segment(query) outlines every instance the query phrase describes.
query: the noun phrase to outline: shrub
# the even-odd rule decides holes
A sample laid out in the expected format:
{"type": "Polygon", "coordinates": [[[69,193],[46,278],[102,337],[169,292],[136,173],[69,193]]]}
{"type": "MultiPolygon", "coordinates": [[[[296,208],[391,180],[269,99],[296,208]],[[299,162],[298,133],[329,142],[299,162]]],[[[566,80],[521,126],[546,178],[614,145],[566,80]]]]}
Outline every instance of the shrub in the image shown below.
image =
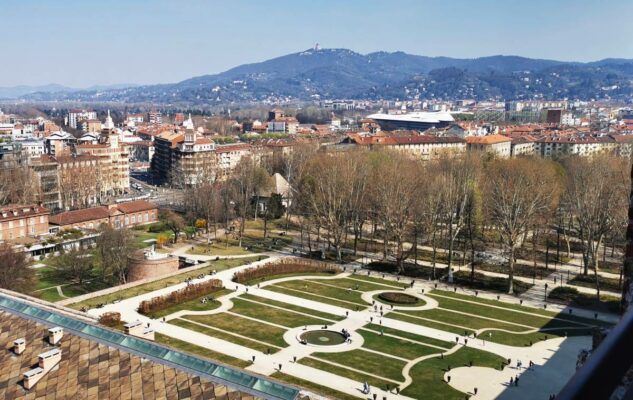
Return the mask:
{"type": "Polygon", "coordinates": [[[103,325],[106,326],[110,327],[114,327],[118,326],[121,322],[121,314],[118,312],[106,312],[100,316],[98,322],[103,325]]]}
{"type": "Polygon", "coordinates": [[[157,247],[160,248],[161,248],[166,245],[169,241],[169,237],[165,234],[160,234],[157,236],[156,243],[157,247]]]}
{"type": "Polygon", "coordinates": [[[148,314],[166,309],[166,308],[209,294],[216,292],[222,289],[223,287],[221,280],[215,279],[195,284],[190,284],[183,288],[162,296],[155,297],[149,300],[142,301],[138,308],[138,312],[142,314],[148,314]]]}
{"type": "Polygon", "coordinates": [[[390,292],[381,293],[378,297],[381,299],[391,303],[402,304],[414,304],[418,302],[418,298],[405,293],[390,292]]]}
{"type": "Polygon", "coordinates": [[[553,289],[549,292],[548,297],[551,299],[561,300],[567,302],[574,300],[578,295],[579,293],[577,289],[572,287],[566,286],[560,286],[553,289]]]}
{"type": "Polygon", "coordinates": [[[310,260],[290,259],[285,259],[257,267],[249,268],[234,274],[233,281],[239,283],[244,283],[258,279],[276,275],[283,275],[297,273],[323,273],[336,274],[341,271],[338,266],[310,260]]]}
{"type": "Polygon", "coordinates": [[[157,222],[149,225],[148,229],[147,227],[148,232],[155,233],[159,233],[164,231],[168,229],[167,228],[166,225],[162,222],[157,222]]]}

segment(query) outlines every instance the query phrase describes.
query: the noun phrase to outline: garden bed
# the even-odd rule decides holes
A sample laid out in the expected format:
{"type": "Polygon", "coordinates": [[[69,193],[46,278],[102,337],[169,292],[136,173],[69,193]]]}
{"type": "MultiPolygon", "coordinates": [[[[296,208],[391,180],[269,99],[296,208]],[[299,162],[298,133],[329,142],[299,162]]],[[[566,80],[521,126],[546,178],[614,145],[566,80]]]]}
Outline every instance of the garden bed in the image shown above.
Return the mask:
{"type": "Polygon", "coordinates": [[[377,295],[378,299],[385,302],[389,304],[395,304],[408,306],[415,305],[419,303],[420,299],[414,296],[405,293],[391,292],[385,292],[377,295]]]}
{"type": "MultiPolygon", "coordinates": [[[[594,289],[596,286],[596,279],[595,275],[592,274],[588,275],[578,275],[569,281],[568,284],[576,286],[586,287],[594,289]]],[[[620,292],[621,290],[620,283],[619,279],[609,278],[599,276],[600,289],[615,292],[620,292]]]]}
{"type": "Polygon", "coordinates": [[[217,279],[213,279],[201,283],[189,284],[183,288],[172,292],[166,295],[156,297],[141,302],[138,308],[138,312],[145,315],[149,315],[188,301],[213,294],[223,289],[222,281],[217,279]]]}
{"type": "Polygon", "coordinates": [[[287,260],[282,260],[256,267],[246,269],[235,274],[232,280],[237,283],[246,284],[250,284],[267,279],[273,276],[285,276],[297,274],[309,274],[313,273],[318,274],[329,274],[333,275],[342,272],[338,266],[315,261],[296,259],[289,259],[287,260]]]}
{"type": "MultiPolygon", "coordinates": [[[[473,289],[485,290],[503,293],[507,293],[508,289],[508,278],[496,277],[487,276],[479,273],[475,273],[474,280],[471,281],[471,272],[462,270],[453,273],[453,280],[455,284],[473,289]]],[[[515,279],[513,282],[514,295],[518,295],[530,289],[533,285],[515,279]]]]}
{"type": "MultiPolygon", "coordinates": [[[[399,275],[416,278],[432,279],[433,272],[433,268],[429,266],[416,265],[411,263],[404,263],[404,272],[399,275]]],[[[395,274],[399,274],[395,262],[381,261],[375,261],[368,264],[366,268],[377,272],[395,274]]],[[[437,279],[447,273],[447,267],[435,267],[435,275],[437,279]]]]}

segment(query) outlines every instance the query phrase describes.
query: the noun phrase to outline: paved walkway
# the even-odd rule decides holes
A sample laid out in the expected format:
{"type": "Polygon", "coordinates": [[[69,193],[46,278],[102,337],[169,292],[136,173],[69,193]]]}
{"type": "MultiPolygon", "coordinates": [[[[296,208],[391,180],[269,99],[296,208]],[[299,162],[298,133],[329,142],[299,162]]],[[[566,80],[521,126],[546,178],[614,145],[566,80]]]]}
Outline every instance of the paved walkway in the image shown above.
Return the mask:
{"type": "MultiPolygon", "coordinates": [[[[138,313],[136,309],[141,301],[169,293],[187,285],[182,283],[107,305],[100,309],[93,309],[88,312],[96,316],[109,311],[120,312],[123,320],[130,321],[138,320],[150,324],[155,331],[175,338],[218,351],[242,360],[254,361],[247,369],[267,376],[278,370],[293,376],[322,384],[327,381],[327,387],[361,398],[366,397],[360,391],[362,383],[322,370],[293,362],[295,356],[299,360],[323,349],[299,344],[296,336],[302,327],[289,329],[285,336],[288,346],[273,354],[268,355],[240,345],[167,323],[153,320],[138,313]]],[[[222,302],[221,306],[213,310],[198,312],[180,312],[167,316],[166,321],[189,314],[215,314],[228,311],[232,308],[232,299],[246,292],[264,298],[295,305],[318,311],[348,317],[332,324],[328,328],[339,331],[345,329],[353,333],[372,321],[383,326],[453,343],[460,342],[449,350],[438,348],[436,354],[457,351],[468,338],[452,333],[381,316],[370,307],[357,311],[285,294],[266,290],[267,286],[299,278],[295,277],[283,278],[266,282],[259,288],[236,284],[230,280],[235,272],[278,259],[278,255],[268,254],[272,258],[220,272],[213,276],[206,276],[195,282],[211,279],[221,279],[226,287],[235,291],[218,299],[222,302]]],[[[505,358],[524,360],[525,365],[531,358],[543,372],[554,368],[560,371],[550,375],[557,378],[547,379],[549,375],[538,378],[545,380],[536,393],[534,386],[528,390],[528,385],[513,389],[517,393],[524,391],[524,396],[541,394],[545,398],[550,392],[557,391],[573,373],[557,364],[551,364],[552,354],[556,355],[562,351],[571,354],[560,358],[560,363],[566,363],[577,354],[577,349],[587,344],[581,340],[561,338],[538,343],[530,347],[515,347],[469,338],[468,346],[497,354],[505,358]]],[[[507,374],[498,374],[488,369],[481,369],[482,376],[486,378],[485,385],[480,384],[478,398],[492,398],[500,393],[499,389],[507,379],[507,374]]],[[[452,373],[451,384],[460,390],[472,386],[473,382],[479,375],[455,369],[452,373]]],[[[418,282],[405,291],[423,299],[428,303],[423,308],[431,308],[437,305],[437,301],[422,294],[421,290],[430,291],[433,285],[428,282],[418,282]]],[[[407,362],[400,387],[404,388],[413,382],[408,372],[415,363],[423,360],[426,356],[407,362]]],[[[335,350],[346,351],[361,347],[362,337],[355,333],[352,343],[335,350]]],[[[394,394],[372,389],[379,397],[395,398],[394,394]]],[[[300,277],[302,278],[322,281],[339,277],[300,277]]],[[[362,295],[364,300],[369,301],[375,292],[367,292],[362,295]]],[[[516,370],[511,372],[522,376],[529,372],[516,370]]],[[[384,290],[391,290],[386,285],[384,290]]],[[[211,258],[214,256],[197,256],[211,258]]],[[[401,395],[397,397],[407,399],[401,395]]]]}

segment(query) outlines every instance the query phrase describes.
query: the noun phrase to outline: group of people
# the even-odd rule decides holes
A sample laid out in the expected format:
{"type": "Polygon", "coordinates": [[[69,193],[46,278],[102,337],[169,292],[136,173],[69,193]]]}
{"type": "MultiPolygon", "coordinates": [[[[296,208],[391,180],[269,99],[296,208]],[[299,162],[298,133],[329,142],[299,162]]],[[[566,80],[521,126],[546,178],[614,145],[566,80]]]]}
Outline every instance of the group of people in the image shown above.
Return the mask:
{"type": "Polygon", "coordinates": [[[199,301],[203,304],[207,304],[206,303],[213,300],[213,298],[205,297],[204,297],[199,301]]]}
{"type": "Polygon", "coordinates": [[[345,343],[351,344],[352,343],[351,334],[347,329],[343,328],[341,331],[341,332],[345,338],[345,343]]]}

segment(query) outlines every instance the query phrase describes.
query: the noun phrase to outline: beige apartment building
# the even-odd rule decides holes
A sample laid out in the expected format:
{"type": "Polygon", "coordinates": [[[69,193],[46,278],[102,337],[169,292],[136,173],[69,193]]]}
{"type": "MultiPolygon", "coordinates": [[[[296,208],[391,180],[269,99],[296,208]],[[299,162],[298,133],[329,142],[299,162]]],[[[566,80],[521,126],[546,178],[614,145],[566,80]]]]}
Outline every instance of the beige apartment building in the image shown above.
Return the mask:
{"type": "Polygon", "coordinates": [[[48,233],[50,211],[47,208],[36,205],[13,205],[0,208],[0,241],[11,241],[29,236],[36,236],[48,233]]]}

